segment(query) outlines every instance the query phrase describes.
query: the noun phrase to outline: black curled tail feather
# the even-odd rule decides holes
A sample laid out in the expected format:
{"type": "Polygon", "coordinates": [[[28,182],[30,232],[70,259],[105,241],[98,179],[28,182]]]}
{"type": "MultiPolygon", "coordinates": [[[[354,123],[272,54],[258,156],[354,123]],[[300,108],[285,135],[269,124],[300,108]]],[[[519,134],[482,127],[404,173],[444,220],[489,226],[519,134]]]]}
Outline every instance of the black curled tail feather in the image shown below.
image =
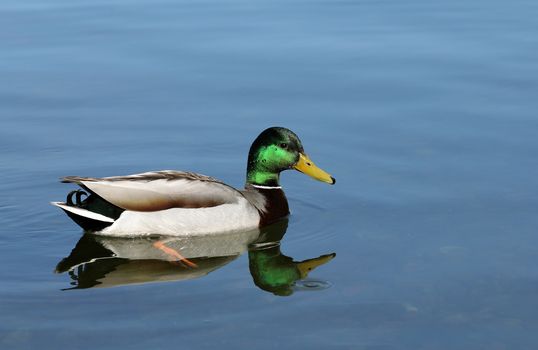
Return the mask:
{"type": "MultiPolygon", "coordinates": [[[[80,190],[74,190],[68,193],[65,204],[67,206],[83,209],[89,212],[100,214],[114,220],[118,219],[124,210],[121,208],[116,206],[94,193],[90,191],[87,192],[79,189],[80,190]]],[[[64,210],[69,217],[85,230],[90,231],[98,231],[110,226],[113,222],[108,222],[96,220],[89,215],[87,216],[80,212],[74,212],[64,209],[64,210]]]]}
{"type": "Polygon", "coordinates": [[[80,190],[75,190],[70,192],[69,192],[66,199],[66,204],[70,206],[80,207],[82,208],[84,207],[82,199],[82,196],[86,196],[88,199],[89,195],[84,191],[80,190]],[[75,196],[75,202],[73,202],[73,196],[75,196]]]}
{"type": "Polygon", "coordinates": [[[66,199],[66,203],[68,206],[72,206],[84,209],[106,216],[115,220],[119,218],[124,209],[118,207],[92,192],[89,195],[86,191],[80,190],[76,190],[69,192],[66,199]],[[83,196],[86,197],[83,200],[83,196]]]}

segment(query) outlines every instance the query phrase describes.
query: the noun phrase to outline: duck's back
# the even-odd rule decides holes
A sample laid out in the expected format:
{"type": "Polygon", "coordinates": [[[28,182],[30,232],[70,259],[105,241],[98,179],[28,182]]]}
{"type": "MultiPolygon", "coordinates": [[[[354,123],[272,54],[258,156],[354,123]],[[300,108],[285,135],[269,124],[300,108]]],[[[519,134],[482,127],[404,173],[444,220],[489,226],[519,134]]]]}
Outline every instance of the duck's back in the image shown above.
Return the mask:
{"type": "Polygon", "coordinates": [[[66,211],[71,218],[85,229],[99,228],[97,233],[105,235],[128,236],[156,233],[170,235],[208,234],[255,228],[260,225],[260,215],[257,209],[237,190],[213,178],[198,174],[175,171],[159,171],[133,175],[103,178],[67,177],[62,181],[77,184],[90,193],[87,199],[81,200],[81,196],[77,193],[77,202],[73,203],[70,198],[64,203],[53,203],[66,211]],[[111,208],[115,209],[115,217],[107,216],[111,208]],[[100,203],[99,207],[91,203],[100,203]]]}

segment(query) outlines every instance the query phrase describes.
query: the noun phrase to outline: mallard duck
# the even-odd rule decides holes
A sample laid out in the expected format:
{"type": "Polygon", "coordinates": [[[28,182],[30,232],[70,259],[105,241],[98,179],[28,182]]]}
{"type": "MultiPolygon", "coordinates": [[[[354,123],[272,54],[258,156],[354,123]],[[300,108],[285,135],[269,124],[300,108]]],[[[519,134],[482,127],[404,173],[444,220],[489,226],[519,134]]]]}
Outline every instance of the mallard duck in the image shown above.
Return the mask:
{"type": "Polygon", "coordinates": [[[178,235],[210,234],[263,227],[289,215],[288,202],[280,184],[280,173],[285,170],[295,169],[325,183],[334,184],[335,180],[331,175],[316,166],[305,153],[301,142],[295,133],[288,129],[280,127],[272,127],[265,130],[254,140],[249,151],[245,186],[244,190],[238,190],[212,177],[189,172],[166,170],[131,175],[100,178],[69,176],[62,178],[62,182],[78,184],[83,190],[70,191],[65,202],[51,202],[62,209],[79,225],[85,230],[104,235],[119,236],[132,236],[149,234],[178,235]]]}

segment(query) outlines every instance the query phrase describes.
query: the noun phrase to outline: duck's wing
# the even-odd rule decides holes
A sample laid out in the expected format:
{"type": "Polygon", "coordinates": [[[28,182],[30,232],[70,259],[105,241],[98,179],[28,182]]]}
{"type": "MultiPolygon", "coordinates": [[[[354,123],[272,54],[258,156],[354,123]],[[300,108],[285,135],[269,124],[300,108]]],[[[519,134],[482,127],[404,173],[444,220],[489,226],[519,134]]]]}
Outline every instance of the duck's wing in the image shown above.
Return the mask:
{"type": "Polygon", "coordinates": [[[62,178],[62,182],[69,183],[75,183],[101,197],[107,201],[123,209],[135,211],[155,211],[173,208],[199,208],[212,207],[228,203],[235,203],[239,198],[244,198],[239,191],[212,177],[194,173],[166,170],[123,176],[98,178],[71,176],[62,178]]]}

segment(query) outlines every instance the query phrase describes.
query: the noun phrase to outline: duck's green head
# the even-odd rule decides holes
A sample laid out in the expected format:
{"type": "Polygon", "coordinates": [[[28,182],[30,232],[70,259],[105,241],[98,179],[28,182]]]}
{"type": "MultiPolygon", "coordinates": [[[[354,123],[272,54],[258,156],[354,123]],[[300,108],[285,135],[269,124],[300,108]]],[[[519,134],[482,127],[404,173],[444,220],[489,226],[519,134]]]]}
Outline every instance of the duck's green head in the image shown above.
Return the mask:
{"type": "Polygon", "coordinates": [[[249,151],[247,171],[247,183],[256,185],[267,186],[279,186],[279,176],[280,172],[288,169],[294,169],[306,174],[320,181],[331,184],[335,184],[335,179],[323,170],[317,167],[308,157],[305,153],[301,142],[295,133],[288,129],[280,127],[272,127],[263,131],[254,141],[249,151]]]}

